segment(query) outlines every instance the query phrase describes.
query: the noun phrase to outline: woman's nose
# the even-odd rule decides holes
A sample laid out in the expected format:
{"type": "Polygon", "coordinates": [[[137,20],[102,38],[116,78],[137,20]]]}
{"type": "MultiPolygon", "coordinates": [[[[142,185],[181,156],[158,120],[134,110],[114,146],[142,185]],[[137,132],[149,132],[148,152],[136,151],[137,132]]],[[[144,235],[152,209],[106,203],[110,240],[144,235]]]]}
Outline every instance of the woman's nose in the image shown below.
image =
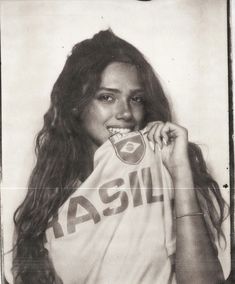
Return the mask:
{"type": "Polygon", "coordinates": [[[119,102],[119,103],[116,110],[116,117],[117,119],[130,120],[132,117],[132,112],[129,104],[127,103],[129,102],[119,102]]]}

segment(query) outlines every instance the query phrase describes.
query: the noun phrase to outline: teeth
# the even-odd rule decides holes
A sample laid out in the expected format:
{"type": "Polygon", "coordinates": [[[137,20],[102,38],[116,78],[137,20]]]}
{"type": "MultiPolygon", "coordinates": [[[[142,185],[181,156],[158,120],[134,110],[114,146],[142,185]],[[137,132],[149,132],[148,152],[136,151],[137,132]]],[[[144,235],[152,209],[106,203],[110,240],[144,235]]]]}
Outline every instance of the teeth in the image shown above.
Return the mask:
{"type": "Polygon", "coordinates": [[[126,134],[132,131],[130,130],[132,129],[126,128],[113,128],[112,127],[108,128],[108,129],[111,134],[121,133],[122,134],[126,134]]]}

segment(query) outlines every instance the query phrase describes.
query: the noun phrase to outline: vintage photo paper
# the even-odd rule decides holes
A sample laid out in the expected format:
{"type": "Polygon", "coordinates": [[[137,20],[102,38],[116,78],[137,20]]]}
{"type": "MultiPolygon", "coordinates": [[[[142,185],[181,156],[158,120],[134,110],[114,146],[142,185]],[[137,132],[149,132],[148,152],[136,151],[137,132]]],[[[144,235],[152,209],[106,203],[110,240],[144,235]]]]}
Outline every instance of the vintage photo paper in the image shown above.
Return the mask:
{"type": "MultiPolygon", "coordinates": [[[[14,231],[13,214],[26,195],[30,175],[36,163],[35,148],[36,136],[43,126],[43,117],[50,105],[50,96],[53,86],[61,71],[74,45],[88,38],[92,38],[98,31],[111,29],[117,36],[132,44],[142,53],[153,68],[159,79],[169,101],[174,122],[188,129],[189,141],[197,144],[201,149],[209,171],[218,183],[223,197],[229,206],[230,202],[229,135],[228,110],[228,64],[227,33],[227,2],[219,0],[165,0],[141,1],[131,0],[125,1],[79,0],[77,1],[1,1],[1,38],[2,86],[2,165],[1,216],[3,238],[2,259],[3,263],[2,272],[8,283],[13,283],[12,266],[12,248],[14,231]]],[[[225,278],[229,277],[231,266],[230,243],[230,216],[223,223],[222,227],[227,241],[226,245],[222,240],[219,257],[225,278]]]]}

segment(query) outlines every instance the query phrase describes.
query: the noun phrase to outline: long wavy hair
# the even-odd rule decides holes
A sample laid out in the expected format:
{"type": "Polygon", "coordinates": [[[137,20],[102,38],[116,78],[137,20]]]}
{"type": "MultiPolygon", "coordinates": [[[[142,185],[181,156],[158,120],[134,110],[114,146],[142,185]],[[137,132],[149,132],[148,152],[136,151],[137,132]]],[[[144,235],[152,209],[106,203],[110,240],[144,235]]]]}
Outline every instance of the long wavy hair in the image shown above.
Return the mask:
{"type": "MultiPolygon", "coordinates": [[[[16,238],[13,261],[13,273],[15,283],[34,284],[43,284],[62,283],[56,272],[44,246],[45,234],[49,219],[56,214],[59,208],[76,189],[78,182],[84,181],[91,172],[93,165],[93,156],[90,149],[88,137],[82,127],[81,119],[100,84],[102,71],[112,62],[124,62],[134,65],[138,72],[139,79],[145,91],[145,123],[156,120],[171,121],[171,113],[168,101],[159,81],[151,66],[140,52],[131,44],[118,37],[110,30],[98,32],[93,38],[82,41],[74,46],[71,53],[68,57],[64,67],[53,87],[51,94],[51,104],[44,117],[44,124],[36,139],[36,151],[37,161],[29,180],[27,195],[14,214],[14,219],[16,231],[16,238]]],[[[217,183],[209,174],[200,148],[193,143],[189,143],[188,149],[193,175],[194,185],[200,197],[202,209],[209,215],[213,229],[221,236],[221,225],[224,218],[224,202],[217,183]]]]}

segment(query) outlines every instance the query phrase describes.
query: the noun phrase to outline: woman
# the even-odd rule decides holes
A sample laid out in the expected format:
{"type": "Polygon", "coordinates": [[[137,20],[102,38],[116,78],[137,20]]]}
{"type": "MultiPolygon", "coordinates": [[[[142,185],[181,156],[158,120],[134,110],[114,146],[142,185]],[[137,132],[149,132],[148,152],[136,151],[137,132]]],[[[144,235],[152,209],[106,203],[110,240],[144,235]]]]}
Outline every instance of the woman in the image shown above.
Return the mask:
{"type": "MultiPolygon", "coordinates": [[[[31,175],[26,198],[16,212],[14,217],[17,235],[13,268],[16,283],[176,283],[188,283],[197,278],[196,283],[219,283],[223,281],[223,275],[214,243],[215,238],[222,236],[221,225],[224,218],[224,202],[217,184],[208,172],[200,150],[196,145],[189,143],[186,129],[171,122],[171,115],[167,99],[159,82],[150,65],[136,48],[107,30],[99,32],[91,39],[85,40],[75,46],[52,90],[50,107],[44,118],[44,126],[38,135],[36,145],[37,163],[31,175]],[[165,268],[159,267],[161,260],[153,261],[162,253],[157,245],[153,255],[147,254],[142,258],[142,254],[145,249],[140,249],[140,257],[135,253],[123,256],[132,243],[127,243],[121,233],[123,248],[118,247],[118,255],[109,254],[110,244],[117,235],[117,228],[123,224],[120,219],[106,243],[106,233],[110,229],[103,225],[110,220],[109,227],[113,224],[115,218],[124,218],[130,203],[127,194],[118,192],[111,196],[106,189],[120,187],[123,179],[119,178],[117,184],[110,186],[99,186],[100,198],[104,205],[116,200],[122,204],[116,204],[116,211],[110,206],[103,210],[102,216],[94,203],[82,194],[84,188],[90,187],[86,194],[94,191],[98,183],[97,178],[110,180],[115,171],[110,171],[106,164],[112,165],[109,159],[105,151],[113,151],[113,147],[124,138],[134,135],[139,139],[143,139],[143,143],[147,149],[150,160],[154,156],[158,164],[162,164],[162,169],[157,169],[160,179],[172,182],[174,190],[174,210],[175,218],[161,224],[174,235],[171,240],[176,240],[176,248],[172,245],[170,254],[164,256],[165,268]],[[91,219],[97,226],[87,238],[83,231],[78,231],[77,223],[87,227],[91,219]],[[91,237],[101,234],[96,246],[95,242],[84,258],[86,247],[91,237]],[[97,175],[97,158],[108,158],[97,175]],[[93,261],[100,252],[98,248],[104,242],[104,252],[98,261],[93,261]],[[149,264],[144,269],[134,265],[138,260],[142,263],[147,260],[149,264]],[[63,214],[68,217],[67,232],[61,222],[63,214]],[[66,250],[66,245],[81,244],[80,250],[72,249],[66,250]],[[100,261],[109,255],[104,268],[100,268],[100,261]],[[97,183],[91,187],[90,180],[95,177],[97,183]],[[69,263],[70,259],[80,265],[76,265],[69,263]],[[65,267],[69,267],[67,274],[63,271],[65,267]],[[102,217],[115,215],[112,219],[102,217]],[[54,239],[49,236],[52,229],[54,239]],[[121,264],[128,263],[128,269],[121,264]],[[109,141],[110,135],[116,138],[109,141]],[[94,252],[91,259],[87,259],[94,252]],[[64,260],[57,260],[64,256],[64,260]]],[[[160,237],[156,235],[154,217],[145,211],[147,218],[141,224],[146,226],[140,230],[148,232],[143,245],[151,240],[151,246],[155,246],[155,241],[160,237]]],[[[147,205],[143,206],[142,196],[138,191],[132,190],[133,206],[140,210],[141,207],[151,211],[154,206],[153,201],[155,196],[151,196],[152,201],[148,202],[149,192],[146,196],[147,205]]],[[[139,224],[137,219],[141,217],[141,210],[137,218],[130,219],[125,232],[130,231],[135,242],[135,228],[139,224]]],[[[137,177],[131,189],[143,187],[144,179],[139,182],[137,177]]],[[[120,148],[118,153],[132,151],[136,144],[132,141],[131,148],[126,149],[120,148]]],[[[130,181],[133,176],[133,171],[129,175],[130,181]]],[[[140,234],[139,243],[143,243],[140,234]]],[[[165,195],[161,201],[166,201],[165,195]]],[[[150,184],[146,189],[152,188],[150,184]]]]}

